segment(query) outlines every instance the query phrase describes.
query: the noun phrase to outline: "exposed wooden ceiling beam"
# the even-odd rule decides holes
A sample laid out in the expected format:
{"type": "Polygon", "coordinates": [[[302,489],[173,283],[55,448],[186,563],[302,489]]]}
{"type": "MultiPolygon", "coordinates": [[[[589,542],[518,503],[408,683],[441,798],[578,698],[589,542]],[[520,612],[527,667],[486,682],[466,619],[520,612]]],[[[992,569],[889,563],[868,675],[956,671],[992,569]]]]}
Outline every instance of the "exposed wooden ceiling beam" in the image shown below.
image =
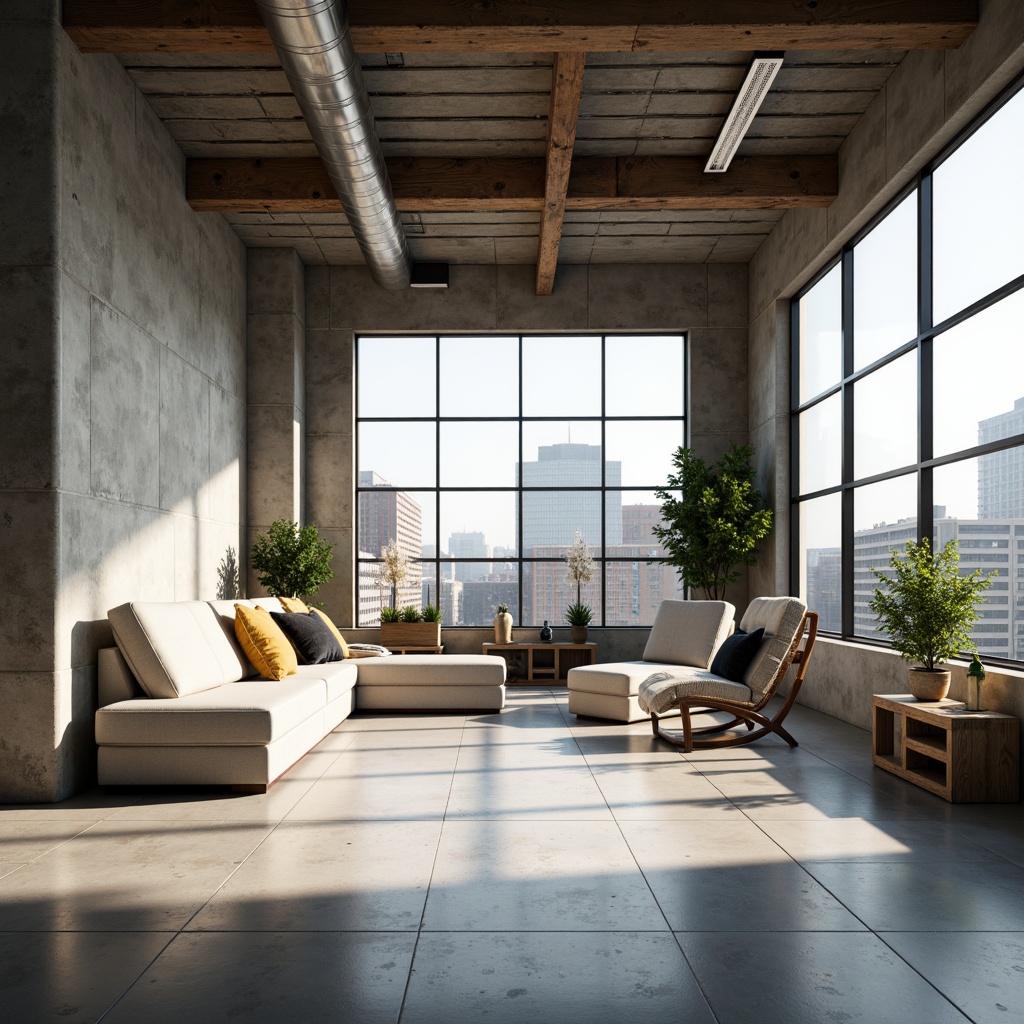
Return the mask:
{"type": "MultiPolygon", "coordinates": [[[[832,156],[736,157],[726,175],[704,175],[702,157],[591,157],[572,160],[565,206],[568,211],[595,211],[825,207],[835,199],[838,189],[838,160],[832,156]]],[[[406,212],[514,211],[544,211],[546,161],[541,158],[391,158],[386,162],[397,206],[406,212]]],[[[191,207],[197,211],[236,212],[342,212],[342,207],[319,157],[265,159],[188,159],[186,166],[186,196],[191,207]]]]}
{"type": "MultiPolygon", "coordinates": [[[[978,1],[970,0],[820,0],[816,3],[795,3],[790,0],[695,0],[683,5],[674,0],[635,0],[629,3],[601,3],[594,0],[546,0],[544,4],[515,2],[468,3],[449,0],[348,0],[351,37],[357,50],[365,52],[407,51],[414,52],[656,51],[840,49],[937,49],[958,47],[978,24],[978,1]]],[[[83,52],[261,52],[273,49],[253,0],[63,0],[63,25],[83,52]]]]}
{"type": "Polygon", "coordinates": [[[545,164],[544,200],[541,212],[536,280],[536,294],[541,295],[552,294],[571,170],[572,156],[584,76],[585,54],[563,52],[554,54],[551,97],[545,164]]]}

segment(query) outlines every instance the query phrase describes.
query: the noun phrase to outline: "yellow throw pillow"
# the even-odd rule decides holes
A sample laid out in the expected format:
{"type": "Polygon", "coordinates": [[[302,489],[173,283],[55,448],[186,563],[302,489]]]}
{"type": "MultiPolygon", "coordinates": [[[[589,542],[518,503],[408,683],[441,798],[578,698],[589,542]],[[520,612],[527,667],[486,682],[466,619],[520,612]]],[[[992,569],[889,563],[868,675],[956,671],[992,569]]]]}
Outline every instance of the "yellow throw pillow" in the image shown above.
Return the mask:
{"type": "Polygon", "coordinates": [[[267,679],[278,680],[297,672],[297,658],[293,648],[282,631],[273,620],[267,610],[261,607],[252,608],[239,604],[235,604],[235,633],[246,655],[260,674],[267,679]]]}
{"type": "Polygon", "coordinates": [[[310,610],[304,602],[297,598],[293,597],[279,597],[278,599],[285,612],[292,613],[307,614],[310,610]]]}
{"type": "Polygon", "coordinates": [[[351,653],[342,635],[333,622],[325,613],[315,608],[310,610],[321,618],[335,636],[341,648],[343,655],[346,659],[351,657],[351,653]]]}

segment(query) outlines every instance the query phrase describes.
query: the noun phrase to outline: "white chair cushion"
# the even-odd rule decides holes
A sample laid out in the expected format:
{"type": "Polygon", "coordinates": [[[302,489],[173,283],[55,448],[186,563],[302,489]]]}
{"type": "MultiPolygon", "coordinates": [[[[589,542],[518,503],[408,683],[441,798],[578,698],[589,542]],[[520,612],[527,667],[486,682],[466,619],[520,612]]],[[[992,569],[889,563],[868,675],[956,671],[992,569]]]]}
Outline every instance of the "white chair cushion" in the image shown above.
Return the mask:
{"type": "Polygon", "coordinates": [[[680,601],[666,600],[661,603],[649,638],[642,657],[644,661],[690,666],[702,669],[708,669],[716,651],[732,630],[735,608],[731,603],[722,601],[680,601]]]}
{"type": "Polygon", "coordinates": [[[666,670],[652,675],[641,684],[639,694],[639,706],[648,713],[663,714],[673,710],[681,698],[694,696],[717,698],[751,704],[752,696],[750,688],[742,684],[729,681],[707,671],[694,670],[686,672],[666,670]]]}
{"type": "Polygon", "coordinates": [[[739,627],[747,632],[763,627],[765,631],[760,649],[744,675],[744,680],[756,698],[760,698],[771,685],[790,651],[801,627],[806,609],[805,603],[796,597],[758,597],[748,605],[739,627]]]}
{"type": "Polygon", "coordinates": [[[635,661],[576,667],[569,670],[567,678],[567,686],[570,691],[613,695],[626,697],[638,695],[640,684],[650,677],[657,667],[650,662],[635,661]]]}

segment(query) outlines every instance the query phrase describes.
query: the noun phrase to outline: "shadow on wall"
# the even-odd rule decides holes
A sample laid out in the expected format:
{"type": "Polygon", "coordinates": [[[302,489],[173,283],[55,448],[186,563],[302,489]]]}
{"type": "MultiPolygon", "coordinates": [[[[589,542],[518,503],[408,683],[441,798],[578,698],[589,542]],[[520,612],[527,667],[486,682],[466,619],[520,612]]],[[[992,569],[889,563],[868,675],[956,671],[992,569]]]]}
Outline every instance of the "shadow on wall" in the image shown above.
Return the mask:
{"type": "Polygon", "coordinates": [[[230,545],[226,551],[225,555],[218,567],[217,573],[218,579],[217,600],[234,600],[240,598],[239,569],[236,549],[230,545]]]}

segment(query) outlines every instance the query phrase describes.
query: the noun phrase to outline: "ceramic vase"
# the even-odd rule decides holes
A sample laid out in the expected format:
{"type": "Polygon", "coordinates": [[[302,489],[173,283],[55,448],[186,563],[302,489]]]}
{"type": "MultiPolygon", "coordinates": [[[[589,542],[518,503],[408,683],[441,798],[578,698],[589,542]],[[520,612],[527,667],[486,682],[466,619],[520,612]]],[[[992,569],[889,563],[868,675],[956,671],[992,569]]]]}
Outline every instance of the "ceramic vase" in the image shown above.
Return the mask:
{"type": "Polygon", "coordinates": [[[512,628],[513,620],[510,612],[498,613],[493,620],[495,643],[501,645],[506,645],[511,643],[512,628]]]}
{"type": "Polygon", "coordinates": [[[951,676],[950,670],[918,668],[910,668],[909,673],[909,684],[911,693],[918,701],[937,701],[943,699],[947,694],[949,689],[951,676]]]}

